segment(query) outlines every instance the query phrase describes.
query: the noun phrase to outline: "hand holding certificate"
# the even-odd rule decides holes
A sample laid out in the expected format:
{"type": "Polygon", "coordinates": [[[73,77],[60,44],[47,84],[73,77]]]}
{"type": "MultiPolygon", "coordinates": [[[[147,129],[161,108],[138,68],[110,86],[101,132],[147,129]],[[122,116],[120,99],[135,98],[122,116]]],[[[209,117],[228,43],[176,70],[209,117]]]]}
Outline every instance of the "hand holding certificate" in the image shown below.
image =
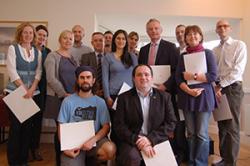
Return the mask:
{"type": "Polygon", "coordinates": [[[15,90],[5,97],[3,99],[6,104],[21,123],[28,119],[39,111],[40,109],[33,100],[32,98],[24,98],[27,92],[23,86],[20,86],[15,90]]]}
{"type": "Polygon", "coordinates": [[[171,147],[169,141],[164,141],[166,142],[163,142],[154,146],[155,155],[151,158],[147,157],[147,155],[145,155],[142,151],[142,155],[145,162],[146,166],[165,166],[169,165],[173,166],[177,166],[177,163],[171,147]]]}
{"type": "Polygon", "coordinates": [[[94,121],[92,120],[88,120],[90,121],[86,121],[70,123],[60,124],[60,137],[61,149],[62,151],[66,150],[70,150],[81,147],[85,142],[95,135],[94,125],[94,121]]]}
{"type": "MultiPolygon", "coordinates": [[[[203,51],[204,52],[200,52],[188,54],[184,55],[184,61],[185,69],[187,72],[194,73],[207,73],[207,66],[205,52],[203,51]]],[[[188,80],[187,83],[189,85],[201,83],[200,81],[194,80],[188,80]]]]}

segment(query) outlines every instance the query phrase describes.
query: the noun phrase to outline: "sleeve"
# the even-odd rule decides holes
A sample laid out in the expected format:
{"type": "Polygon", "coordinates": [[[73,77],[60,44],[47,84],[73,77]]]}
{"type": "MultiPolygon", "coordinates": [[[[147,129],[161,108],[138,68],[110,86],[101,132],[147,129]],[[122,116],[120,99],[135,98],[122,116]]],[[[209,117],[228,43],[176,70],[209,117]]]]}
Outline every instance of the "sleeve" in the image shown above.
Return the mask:
{"type": "Polygon", "coordinates": [[[133,67],[134,67],[138,65],[138,58],[135,54],[131,54],[133,62],[133,67]]]}
{"type": "Polygon", "coordinates": [[[42,71],[42,56],[41,51],[38,50],[38,65],[36,69],[35,79],[40,80],[41,79],[42,71]]]}
{"type": "Polygon", "coordinates": [[[68,123],[70,120],[70,115],[69,111],[71,110],[69,100],[68,102],[67,98],[65,98],[62,103],[60,109],[57,120],[59,123],[68,123]]]}
{"type": "Polygon", "coordinates": [[[183,58],[184,54],[181,54],[179,57],[179,58],[175,74],[175,78],[178,88],[179,86],[182,82],[186,82],[185,81],[183,77],[183,74],[182,74],[185,70],[184,64],[184,60],[183,58]]]}
{"type": "MultiPolygon", "coordinates": [[[[122,141],[126,142],[131,145],[134,146],[135,146],[136,141],[138,138],[138,134],[134,133],[130,130],[125,122],[125,113],[127,108],[125,106],[125,97],[123,95],[119,95],[121,96],[118,96],[117,109],[114,118],[114,122],[113,124],[115,133],[116,133],[118,138],[122,141]]],[[[127,95],[126,97],[128,97],[127,95]]]]}
{"type": "Polygon", "coordinates": [[[109,114],[108,109],[104,100],[103,100],[100,102],[101,106],[100,104],[101,108],[101,118],[100,119],[101,125],[108,123],[110,123],[110,118],[109,114]]]}
{"type": "Polygon", "coordinates": [[[102,68],[102,81],[103,85],[104,97],[105,99],[110,97],[109,86],[110,70],[110,64],[108,59],[109,55],[107,55],[103,57],[102,68]]]}
{"type": "Polygon", "coordinates": [[[16,67],[16,58],[15,49],[13,45],[11,45],[10,47],[9,45],[7,56],[6,62],[8,74],[10,78],[10,81],[13,82],[18,79],[20,79],[20,77],[17,72],[16,67]]]}
{"type": "Polygon", "coordinates": [[[242,76],[244,72],[247,61],[247,51],[246,44],[244,42],[240,41],[237,42],[239,42],[234,54],[236,55],[235,58],[236,59],[231,60],[234,62],[234,66],[232,66],[232,70],[228,76],[223,80],[220,82],[222,86],[229,84],[227,83],[232,81],[231,80],[238,77],[238,76],[242,76]]]}
{"type": "Polygon", "coordinates": [[[53,52],[49,54],[48,55],[46,59],[44,64],[46,73],[46,77],[48,86],[50,86],[51,89],[57,94],[59,98],[63,97],[66,93],[66,92],[62,84],[56,77],[56,69],[57,71],[56,59],[54,55],[53,56],[53,52]]]}
{"type": "Polygon", "coordinates": [[[210,50],[206,50],[206,54],[207,68],[207,73],[205,74],[207,79],[208,84],[209,83],[213,83],[212,82],[216,81],[217,77],[217,65],[215,60],[215,56],[214,56],[212,51],[210,50]]]}
{"type": "Polygon", "coordinates": [[[162,93],[164,100],[163,99],[164,105],[164,120],[162,124],[158,129],[154,130],[150,133],[149,133],[147,137],[148,137],[151,142],[153,146],[157,144],[166,140],[167,140],[167,134],[170,133],[174,132],[177,120],[176,119],[175,112],[174,114],[174,109],[172,104],[171,97],[170,95],[164,92],[165,93],[162,93]]]}
{"type": "Polygon", "coordinates": [[[171,92],[175,87],[176,83],[175,76],[176,69],[178,62],[179,52],[175,45],[173,43],[170,48],[171,48],[173,49],[169,50],[170,54],[169,52],[170,57],[171,55],[170,59],[170,63],[171,73],[169,78],[164,84],[167,90],[167,91],[171,92]]]}

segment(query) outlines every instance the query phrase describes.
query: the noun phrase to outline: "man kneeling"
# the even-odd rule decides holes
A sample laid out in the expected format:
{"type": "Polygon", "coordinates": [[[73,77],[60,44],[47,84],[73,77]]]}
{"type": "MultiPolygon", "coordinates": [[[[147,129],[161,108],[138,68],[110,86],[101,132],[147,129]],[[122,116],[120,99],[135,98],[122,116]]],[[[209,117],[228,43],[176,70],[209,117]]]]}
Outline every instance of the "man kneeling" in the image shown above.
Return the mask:
{"type": "MultiPolygon", "coordinates": [[[[67,150],[63,151],[61,158],[61,166],[68,166],[70,165],[75,166],[85,166],[86,164],[85,160],[86,156],[90,156],[95,158],[96,163],[93,165],[98,165],[101,161],[112,160],[115,156],[116,148],[114,144],[107,139],[107,135],[110,129],[110,119],[107,107],[103,99],[93,94],[92,90],[95,82],[95,71],[92,67],[88,66],[82,66],[77,68],[75,72],[76,78],[75,93],[65,98],[61,106],[60,112],[58,118],[58,123],[64,123],[77,122],[87,120],[94,120],[95,136],[94,136],[83,144],[79,149],[67,150]],[[78,111],[83,111],[80,117],[78,111]],[[92,146],[96,143],[96,147],[92,146]]],[[[58,131],[60,132],[60,126],[58,131]]]]}
{"type": "Polygon", "coordinates": [[[117,108],[114,120],[114,129],[117,136],[119,140],[117,148],[118,150],[117,162],[119,166],[140,166],[143,162],[140,151],[143,151],[148,157],[152,157],[155,155],[154,146],[166,140],[167,140],[169,134],[174,132],[175,127],[176,119],[175,117],[170,95],[163,91],[158,90],[152,87],[153,81],[153,72],[150,66],[141,64],[135,67],[132,74],[135,87],[128,91],[123,93],[118,97],[118,101],[117,108]]]}

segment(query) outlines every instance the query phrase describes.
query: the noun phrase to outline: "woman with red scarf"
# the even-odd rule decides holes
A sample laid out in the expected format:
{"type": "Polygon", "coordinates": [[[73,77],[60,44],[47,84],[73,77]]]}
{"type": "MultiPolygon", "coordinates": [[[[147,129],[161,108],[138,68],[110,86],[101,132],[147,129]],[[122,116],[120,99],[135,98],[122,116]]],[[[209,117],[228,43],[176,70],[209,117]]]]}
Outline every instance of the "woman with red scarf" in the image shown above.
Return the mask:
{"type": "Polygon", "coordinates": [[[187,137],[189,148],[189,165],[196,166],[208,166],[209,146],[209,141],[208,128],[209,120],[211,113],[217,105],[215,95],[214,89],[212,83],[216,81],[217,75],[217,69],[215,59],[213,54],[211,50],[205,49],[202,45],[203,39],[203,35],[201,30],[197,25],[187,26],[185,32],[185,41],[187,46],[186,51],[180,56],[178,64],[176,71],[176,81],[179,88],[178,91],[178,106],[184,113],[188,136],[187,137]],[[194,53],[198,53],[199,52],[205,56],[207,68],[207,72],[203,73],[194,73],[186,70],[184,60],[185,55],[194,53]],[[187,81],[192,81],[194,80],[200,82],[193,85],[187,84],[187,81]]]}

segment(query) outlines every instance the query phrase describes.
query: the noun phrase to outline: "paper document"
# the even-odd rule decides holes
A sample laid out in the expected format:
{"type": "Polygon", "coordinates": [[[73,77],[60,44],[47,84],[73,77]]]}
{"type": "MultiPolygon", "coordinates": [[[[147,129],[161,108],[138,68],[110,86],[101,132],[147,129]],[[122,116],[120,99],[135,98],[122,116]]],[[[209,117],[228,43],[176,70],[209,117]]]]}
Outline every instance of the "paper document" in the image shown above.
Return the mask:
{"type": "MultiPolygon", "coordinates": [[[[122,94],[122,93],[127,91],[131,89],[131,87],[125,82],[123,82],[122,86],[118,94],[118,95],[122,94]]],[[[116,110],[117,104],[117,98],[116,98],[114,103],[112,107],[112,109],[116,110]]]]}
{"type": "MultiPolygon", "coordinates": [[[[207,66],[205,52],[203,51],[204,52],[200,52],[189,54],[184,55],[184,59],[185,71],[193,73],[207,73],[207,66]]],[[[200,81],[194,80],[188,80],[187,83],[189,85],[201,83],[200,81]]]]}
{"type": "Polygon", "coordinates": [[[35,114],[40,111],[40,109],[36,104],[32,98],[27,99],[23,97],[27,92],[23,86],[20,86],[15,90],[5,97],[3,99],[6,104],[21,123],[28,119],[35,114]]]}
{"type": "Polygon", "coordinates": [[[179,109],[178,110],[180,121],[185,121],[185,119],[184,115],[183,110],[179,109]]]}
{"type": "Polygon", "coordinates": [[[177,163],[171,147],[169,141],[166,141],[154,146],[154,151],[155,149],[156,155],[152,158],[148,158],[142,151],[142,155],[145,162],[146,166],[178,166],[178,164],[177,163]]]}
{"type": "Polygon", "coordinates": [[[76,122],[72,123],[68,123],[60,124],[60,136],[61,150],[69,150],[80,147],[84,143],[88,140],[95,135],[94,122],[93,120],[87,120],[89,121],[76,122]]]}
{"type": "Polygon", "coordinates": [[[168,65],[152,65],[151,67],[153,71],[153,84],[162,84],[167,81],[171,74],[170,70],[170,66],[168,65]]]}
{"type": "Polygon", "coordinates": [[[226,95],[225,94],[221,96],[220,102],[218,102],[218,108],[216,108],[213,112],[213,116],[215,121],[219,121],[224,120],[232,119],[231,111],[229,105],[226,95]]]}

